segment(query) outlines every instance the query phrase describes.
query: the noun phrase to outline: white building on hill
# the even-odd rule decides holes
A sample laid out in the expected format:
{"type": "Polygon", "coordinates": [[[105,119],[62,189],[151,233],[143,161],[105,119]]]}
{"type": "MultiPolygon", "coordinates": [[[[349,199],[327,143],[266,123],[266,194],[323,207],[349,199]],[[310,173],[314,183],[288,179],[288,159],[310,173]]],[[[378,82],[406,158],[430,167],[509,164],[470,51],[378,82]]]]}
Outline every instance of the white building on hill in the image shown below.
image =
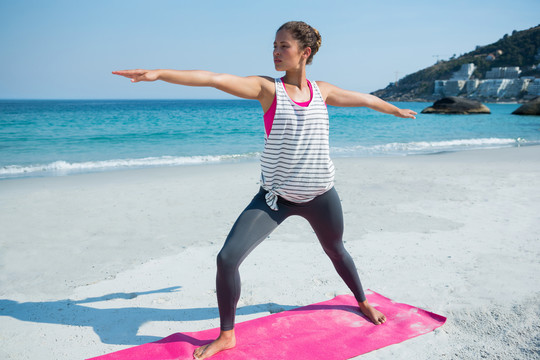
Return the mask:
{"type": "Polygon", "coordinates": [[[518,78],[521,71],[519,67],[498,67],[490,69],[486,72],[485,77],[487,79],[516,79],[518,78]]]}
{"type": "Polygon", "coordinates": [[[470,64],[463,64],[459,70],[453,73],[451,80],[469,80],[473,73],[476,68],[476,66],[472,63],[468,63],[470,64]]]}
{"type": "Polygon", "coordinates": [[[435,83],[434,95],[443,96],[456,96],[462,92],[468,80],[469,80],[475,69],[475,65],[471,63],[467,64],[463,64],[458,71],[454,72],[450,80],[436,80],[435,83]]]}
{"type": "Polygon", "coordinates": [[[474,64],[464,64],[458,71],[453,74],[451,80],[436,80],[434,86],[434,95],[440,97],[460,95],[475,98],[502,99],[515,99],[525,94],[529,97],[540,96],[540,79],[528,78],[530,77],[519,78],[521,71],[519,67],[503,67],[493,68],[486,72],[486,80],[469,79],[475,68],[474,64]]]}

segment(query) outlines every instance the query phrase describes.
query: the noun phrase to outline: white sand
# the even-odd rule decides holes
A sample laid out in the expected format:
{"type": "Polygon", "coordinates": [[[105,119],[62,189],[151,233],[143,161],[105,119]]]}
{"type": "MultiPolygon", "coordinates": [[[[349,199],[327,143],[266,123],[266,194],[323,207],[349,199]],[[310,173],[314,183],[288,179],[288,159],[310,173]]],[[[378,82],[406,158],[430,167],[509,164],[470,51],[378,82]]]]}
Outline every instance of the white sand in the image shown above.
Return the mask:
{"type": "MultiPolygon", "coordinates": [[[[0,359],[84,359],[160,338],[179,331],[195,331],[219,326],[214,287],[215,257],[233,222],[258,189],[258,163],[234,164],[135,170],[58,177],[0,180],[0,359]]],[[[540,146],[400,158],[335,159],[337,170],[336,187],[342,199],[346,224],[345,241],[359,269],[364,286],[400,302],[404,302],[449,317],[446,325],[434,332],[366,354],[361,359],[540,359],[540,146]]],[[[300,218],[291,218],[276,231],[242,264],[243,289],[237,321],[263,316],[278,311],[325,300],[348,291],[328,262],[309,226],[300,218]]]]}

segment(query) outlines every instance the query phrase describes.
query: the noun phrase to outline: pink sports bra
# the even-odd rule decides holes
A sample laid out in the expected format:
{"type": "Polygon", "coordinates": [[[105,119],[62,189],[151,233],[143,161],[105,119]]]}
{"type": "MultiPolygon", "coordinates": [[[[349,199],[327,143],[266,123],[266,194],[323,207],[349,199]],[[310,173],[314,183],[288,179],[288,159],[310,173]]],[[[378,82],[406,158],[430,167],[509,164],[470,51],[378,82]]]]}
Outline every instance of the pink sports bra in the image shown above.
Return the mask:
{"type": "MultiPolygon", "coordinates": [[[[275,116],[276,109],[277,103],[277,92],[271,105],[271,106],[263,116],[264,120],[265,129],[267,137],[269,136],[273,123],[275,116]]],[[[297,102],[291,99],[293,102],[302,107],[308,107],[313,98],[313,90],[310,82],[308,81],[308,85],[310,92],[310,100],[305,102],[297,102]]],[[[287,90],[283,81],[283,78],[281,78],[284,89],[288,95],[287,90]]]]}

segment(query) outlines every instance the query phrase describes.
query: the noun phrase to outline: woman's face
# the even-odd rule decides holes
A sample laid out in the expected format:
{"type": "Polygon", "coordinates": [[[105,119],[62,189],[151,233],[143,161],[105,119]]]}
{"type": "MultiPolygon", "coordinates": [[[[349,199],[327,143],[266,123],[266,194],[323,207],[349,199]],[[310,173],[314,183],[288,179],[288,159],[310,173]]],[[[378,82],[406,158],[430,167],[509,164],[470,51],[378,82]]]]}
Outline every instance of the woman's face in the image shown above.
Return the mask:
{"type": "Polygon", "coordinates": [[[298,68],[304,66],[307,58],[305,55],[305,49],[301,50],[298,43],[287,30],[281,30],[276,33],[273,54],[275,69],[278,71],[285,71],[298,68]]]}

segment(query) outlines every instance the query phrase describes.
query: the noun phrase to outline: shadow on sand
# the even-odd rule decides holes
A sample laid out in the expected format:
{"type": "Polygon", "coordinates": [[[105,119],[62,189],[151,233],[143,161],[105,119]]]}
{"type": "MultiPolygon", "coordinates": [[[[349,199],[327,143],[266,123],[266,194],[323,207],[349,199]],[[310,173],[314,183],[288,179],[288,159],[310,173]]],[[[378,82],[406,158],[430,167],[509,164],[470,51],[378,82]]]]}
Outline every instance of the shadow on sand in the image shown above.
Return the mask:
{"type": "MultiPolygon", "coordinates": [[[[159,340],[161,337],[136,335],[140,326],[147,322],[158,321],[196,321],[219,318],[218,308],[163,309],[138,307],[128,307],[100,309],[83,305],[92,303],[109,301],[119,299],[130,299],[149,294],[177,292],[181,287],[171,287],[146,292],[118,293],[80,300],[73,300],[69,299],[45,302],[21,302],[5,299],[0,299],[0,316],[8,316],[22,321],[77,326],[91,327],[100,338],[102,342],[107,344],[136,345],[159,340]]],[[[244,315],[265,312],[275,313],[298,308],[294,306],[289,306],[272,303],[245,306],[237,309],[237,315],[244,315]]]]}

